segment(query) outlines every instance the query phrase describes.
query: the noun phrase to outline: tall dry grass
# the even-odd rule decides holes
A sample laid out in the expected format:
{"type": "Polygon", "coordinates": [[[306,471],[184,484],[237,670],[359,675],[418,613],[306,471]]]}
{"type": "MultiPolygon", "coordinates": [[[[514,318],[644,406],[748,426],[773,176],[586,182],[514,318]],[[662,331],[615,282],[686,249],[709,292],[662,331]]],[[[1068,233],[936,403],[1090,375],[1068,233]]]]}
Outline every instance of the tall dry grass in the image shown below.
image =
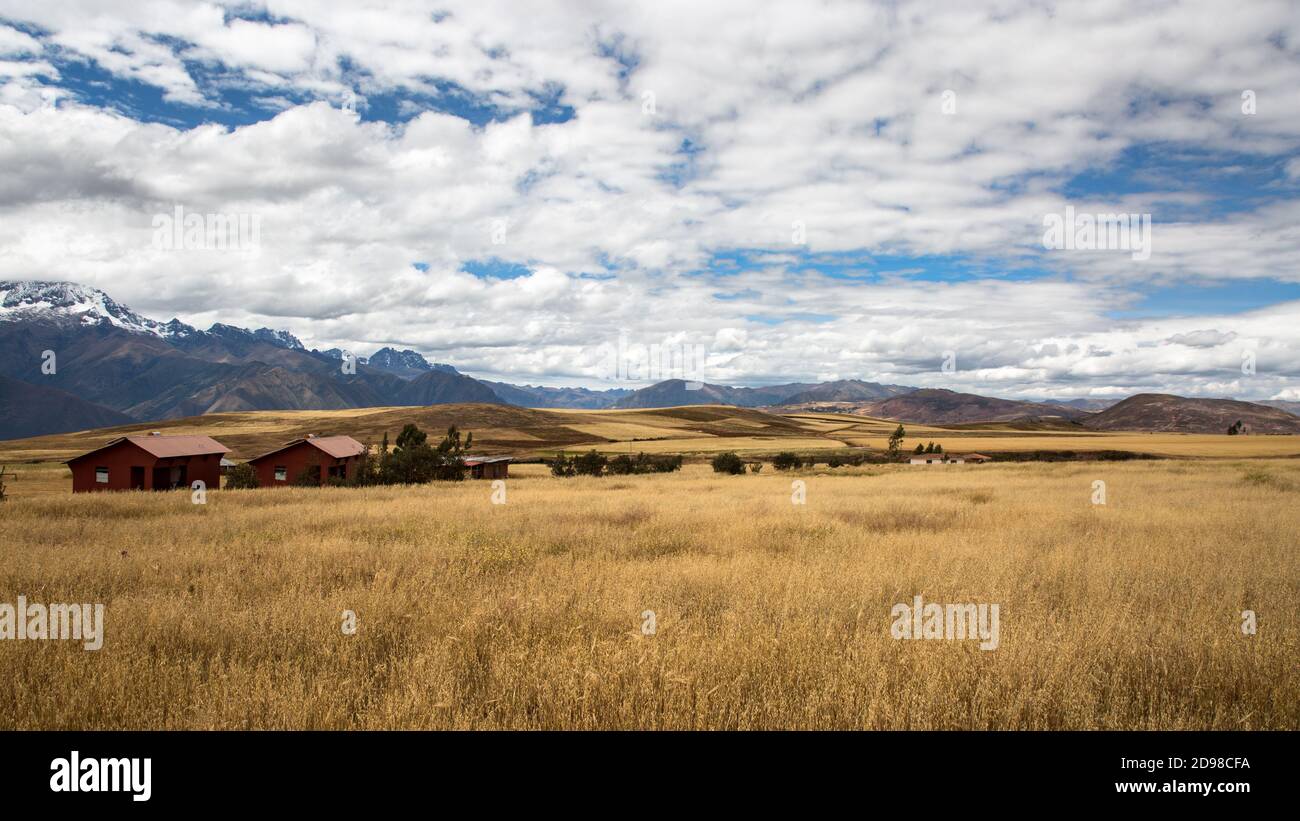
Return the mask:
{"type": "Polygon", "coordinates": [[[890,467],[805,473],[807,506],[790,504],[790,474],[719,477],[696,465],[677,475],[556,480],[533,470],[508,482],[508,504],[492,506],[487,482],[407,488],[211,492],[205,506],[191,505],[188,493],[37,496],[0,505],[0,601],[103,602],[107,637],[97,653],[72,642],[0,641],[0,727],[23,728],[1299,728],[1300,463],[1255,461],[890,467]],[[918,594],[933,602],[999,603],[1001,647],[988,653],[969,641],[895,641],[889,635],[891,607],[918,594]],[[1107,506],[1090,504],[1094,479],[1107,481],[1107,506]],[[1259,634],[1243,636],[1240,613],[1258,613],[1259,634]],[[339,629],[345,608],[359,615],[355,636],[339,629]],[[645,610],[656,613],[656,635],[640,631],[645,610]]]}

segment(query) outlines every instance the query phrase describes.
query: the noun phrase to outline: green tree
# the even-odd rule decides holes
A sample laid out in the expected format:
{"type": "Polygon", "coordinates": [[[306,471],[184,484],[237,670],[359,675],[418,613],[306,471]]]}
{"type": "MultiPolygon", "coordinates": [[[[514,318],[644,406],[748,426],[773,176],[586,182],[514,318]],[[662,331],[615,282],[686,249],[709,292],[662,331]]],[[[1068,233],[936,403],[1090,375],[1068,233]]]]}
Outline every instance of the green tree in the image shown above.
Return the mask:
{"type": "Polygon", "coordinates": [[[257,489],[260,485],[256,470],[251,464],[241,463],[230,467],[226,475],[226,489],[257,489]]]}
{"type": "Polygon", "coordinates": [[[717,454],[712,460],[711,463],[714,472],[732,475],[742,474],[745,470],[745,464],[735,452],[725,452],[717,454]]]}
{"type": "Polygon", "coordinates": [[[792,452],[782,452],[774,456],[772,460],[773,467],[777,470],[784,471],[802,467],[803,463],[798,455],[792,452]]]}
{"type": "Polygon", "coordinates": [[[411,450],[416,449],[427,444],[427,434],[421,431],[419,427],[412,423],[407,423],[397,437],[395,444],[396,450],[411,450]]]}
{"type": "Polygon", "coordinates": [[[914,454],[922,454],[926,452],[924,445],[918,443],[914,450],[914,454]]]}
{"type": "Polygon", "coordinates": [[[573,463],[573,459],[567,456],[563,453],[559,453],[550,463],[550,469],[553,476],[562,478],[575,476],[576,472],[573,463]]]}
{"type": "Polygon", "coordinates": [[[586,453],[578,456],[573,461],[573,466],[576,474],[598,477],[603,475],[607,462],[607,458],[593,449],[586,453]]]}
{"type": "Polygon", "coordinates": [[[900,423],[895,430],[890,436],[888,442],[888,452],[891,457],[898,457],[902,443],[906,434],[903,426],[900,423]]]}
{"type": "MultiPolygon", "coordinates": [[[[346,482],[349,486],[370,486],[383,484],[385,475],[383,445],[377,455],[369,443],[365,443],[365,448],[357,462],[350,470],[346,482]]],[[[384,445],[387,444],[385,435],[384,445]]]]}
{"type": "Polygon", "coordinates": [[[463,481],[467,468],[463,459],[472,447],[473,441],[473,433],[467,433],[463,440],[457,426],[453,425],[448,428],[446,435],[434,451],[432,462],[432,473],[434,479],[449,481],[463,481]]]}
{"type": "Polygon", "coordinates": [[[638,462],[632,456],[625,454],[621,454],[608,461],[607,472],[612,475],[625,475],[644,471],[638,471],[638,462]]]}

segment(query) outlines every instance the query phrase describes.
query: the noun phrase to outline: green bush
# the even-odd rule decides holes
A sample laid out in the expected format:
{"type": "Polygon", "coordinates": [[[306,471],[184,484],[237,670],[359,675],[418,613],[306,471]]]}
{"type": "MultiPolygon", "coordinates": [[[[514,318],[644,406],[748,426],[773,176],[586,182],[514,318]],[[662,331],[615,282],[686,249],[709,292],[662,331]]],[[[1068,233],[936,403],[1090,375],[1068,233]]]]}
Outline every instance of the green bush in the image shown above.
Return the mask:
{"type": "Polygon", "coordinates": [[[586,453],[573,458],[573,467],[576,474],[598,477],[603,475],[607,462],[607,458],[593,449],[586,453]]]}
{"type": "Polygon", "coordinates": [[[576,472],[574,466],[574,460],[562,453],[556,456],[550,463],[550,469],[553,476],[562,478],[575,476],[576,472]]]}
{"type": "Polygon", "coordinates": [[[683,460],[681,455],[652,455],[641,452],[634,457],[626,454],[616,456],[609,460],[606,466],[606,473],[613,475],[639,474],[671,472],[680,470],[683,460]]]}
{"type": "Polygon", "coordinates": [[[803,464],[800,458],[797,454],[790,452],[780,452],[771,460],[775,469],[783,471],[801,468],[803,464]]]}
{"type": "Polygon", "coordinates": [[[666,455],[648,456],[641,454],[640,456],[645,457],[648,468],[650,472],[659,472],[664,473],[677,471],[681,469],[684,458],[680,455],[666,455]]]}
{"type": "Polygon", "coordinates": [[[260,485],[256,470],[253,466],[247,463],[240,463],[229,468],[226,477],[226,489],[257,489],[260,485]]]}
{"type": "Polygon", "coordinates": [[[718,454],[712,459],[711,464],[714,472],[735,475],[744,473],[745,469],[745,464],[735,452],[726,452],[718,454]]]}
{"type": "Polygon", "coordinates": [[[630,455],[621,454],[609,460],[606,467],[607,471],[610,475],[626,475],[636,473],[637,463],[630,455]]]}

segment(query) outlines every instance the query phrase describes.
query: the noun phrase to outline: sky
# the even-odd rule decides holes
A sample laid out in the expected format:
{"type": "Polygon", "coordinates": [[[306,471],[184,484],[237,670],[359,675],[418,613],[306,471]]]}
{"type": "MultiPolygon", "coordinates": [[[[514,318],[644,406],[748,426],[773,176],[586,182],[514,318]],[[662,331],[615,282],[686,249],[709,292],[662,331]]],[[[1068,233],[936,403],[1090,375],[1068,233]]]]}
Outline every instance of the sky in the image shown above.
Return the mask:
{"type": "Polygon", "coordinates": [[[936,2],[436,2],[0,2],[0,278],[69,280],[100,288],[147,317],[286,329],[318,349],[410,348],[473,375],[520,383],[626,388],[674,375],[733,386],[851,378],[1021,398],[1117,398],[1142,391],[1300,401],[1300,5],[1284,2],[936,2]],[[700,355],[693,372],[612,366],[611,351],[646,351],[700,355]],[[1131,231],[1089,230],[1089,219],[1133,214],[1131,231]],[[178,211],[202,227],[192,235],[170,230],[178,211]],[[217,241],[240,218],[257,229],[217,241]]]}

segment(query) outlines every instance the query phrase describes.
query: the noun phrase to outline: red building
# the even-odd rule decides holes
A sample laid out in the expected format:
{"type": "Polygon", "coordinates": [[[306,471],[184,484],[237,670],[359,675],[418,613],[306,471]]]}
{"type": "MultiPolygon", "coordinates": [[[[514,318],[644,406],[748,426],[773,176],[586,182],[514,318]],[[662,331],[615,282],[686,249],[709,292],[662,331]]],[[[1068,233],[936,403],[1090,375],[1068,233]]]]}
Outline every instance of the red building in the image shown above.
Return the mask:
{"type": "Polygon", "coordinates": [[[508,479],[508,467],[513,457],[503,456],[465,456],[464,461],[469,470],[470,479],[508,479]]]}
{"type": "Polygon", "coordinates": [[[330,478],[345,480],[354,476],[355,467],[365,452],[365,446],[348,436],[319,437],[310,435],[305,438],[292,441],[277,449],[252,459],[247,462],[255,468],[260,487],[290,486],[294,484],[304,472],[310,471],[313,482],[324,486],[330,478]]]}
{"type": "Polygon", "coordinates": [[[73,475],[73,493],[115,490],[165,490],[190,487],[195,480],[202,480],[208,489],[218,489],[220,485],[220,466],[222,455],[229,452],[228,448],[207,436],[187,435],[167,436],[154,433],[148,435],[129,436],[114,440],[101,447],[66,462],[73,475]]]}

